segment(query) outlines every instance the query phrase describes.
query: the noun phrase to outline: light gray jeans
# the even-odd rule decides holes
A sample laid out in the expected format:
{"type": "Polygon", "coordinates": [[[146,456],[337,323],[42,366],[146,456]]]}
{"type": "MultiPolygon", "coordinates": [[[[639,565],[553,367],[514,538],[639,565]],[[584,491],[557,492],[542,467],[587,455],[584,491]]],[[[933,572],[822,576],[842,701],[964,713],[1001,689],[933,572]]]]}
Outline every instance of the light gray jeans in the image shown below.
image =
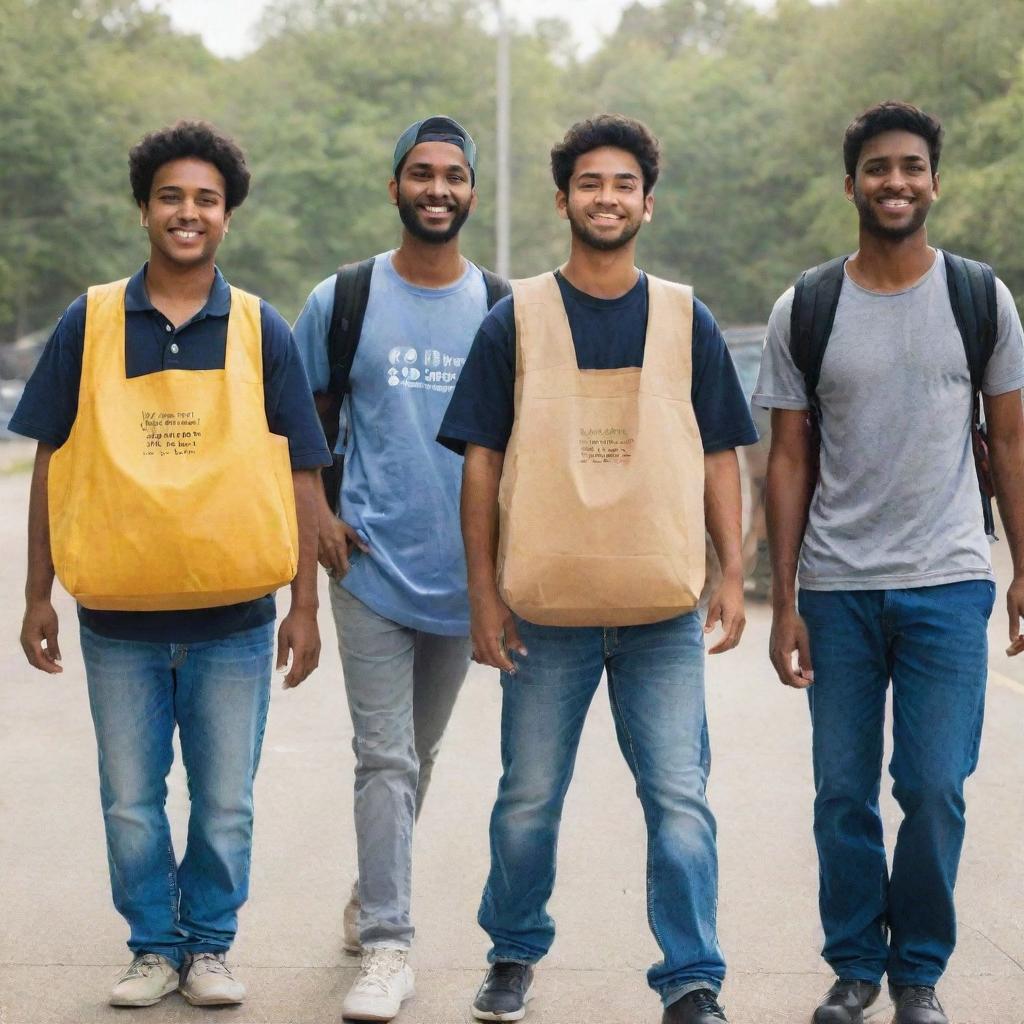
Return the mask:
{"type": "Polygon", "coordinates": [[[356,756],[354,802],[361,910],[360,940],[363,947],[409,948],[414,933],[410,911],[413,825],[421,809],[441,741],[469,665],[471,646],[469,638],[442,636],[405,627],[375,613],[333,580],[330,591],[353,730],[353,749],[356,756]]]}

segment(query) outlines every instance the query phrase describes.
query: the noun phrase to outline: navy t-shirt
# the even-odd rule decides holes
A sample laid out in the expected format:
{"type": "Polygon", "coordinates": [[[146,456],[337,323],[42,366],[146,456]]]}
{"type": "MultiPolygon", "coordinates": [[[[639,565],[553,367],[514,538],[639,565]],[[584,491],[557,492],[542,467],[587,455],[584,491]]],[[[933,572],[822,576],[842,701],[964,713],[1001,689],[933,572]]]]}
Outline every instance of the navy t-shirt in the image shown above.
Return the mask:
{"type": "MultiPolygon", "coordinates": [[[[516,333],[513,299],[510,295],[496,304],[480,326],[438,434],[439,442],[462,455],[468,442],[503,452],[513,427],[516,350],[516,333]]],[[[758,436],[727,345],[709,309],[695,298],[693,314],[691,399],[706,454],[755,443],[758,436]]],[[[556,272],[574,343],[580,370],[640,367],[643,363],[648,311],[647,277],[642,272],[635,286],[623,296],[610,300],[590,296],[571,285],[561,274],[556,272]]]]}
{"type": "MultiPolygon", "coordinates": [[[[130,280],[125,294],[126,374],[129,378],[170,369],[202,370],[224,368],[231,297],[229,286],[218,269],[205,307],[176,329],[150,302],[145,285],[145,265],[130,280]]],[[[260,301],[265,409],[270,431],[287,437],[292,469],[316,468],[332,462],[298,352],[287,323],[270,305],[260,301]]],[[[86,299],[83,294],[61,316],[10,422],[10,430],[59,448],[67,441],[77,414],[85,331],[86,299]]],[[[276,616],[273,594],[255,600],[225,607],[165,612],[120,612],[79,609],[81,624],[101,635],[117,639],[175,643],[193,643],[220,638],[270,622],[276,616]]]]}

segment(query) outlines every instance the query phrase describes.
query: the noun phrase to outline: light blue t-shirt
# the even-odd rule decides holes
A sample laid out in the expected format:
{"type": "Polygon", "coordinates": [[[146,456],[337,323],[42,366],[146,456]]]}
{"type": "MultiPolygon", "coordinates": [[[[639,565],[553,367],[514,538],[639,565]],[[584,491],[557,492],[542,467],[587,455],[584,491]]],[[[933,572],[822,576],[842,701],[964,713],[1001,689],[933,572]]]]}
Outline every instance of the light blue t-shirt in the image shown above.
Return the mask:
{"type": "MultiPolygon", "coordinates": [[[[343,406],[339,450],[344,446],[345,462],[340,506],[342,518],[357,531],[370,548],[369,555],[355,551],[342,586],[375,612],[404,626],[443,635],[464,636],[470,632],[465,564],[459,522],[462,459],[434,441],[458,376],[487,307],[485,285],[480,270],[469,263],[463,276],[451,286],[435,289],[411,285],[395,272],[390,251],[375,259],[366,313],[350,377],[350,392],[343,406]]],[[[293,328],[312,390],[325,391],[329,381],[327,337],[333,309],[334,274],[315,287],[293,328]]]]}

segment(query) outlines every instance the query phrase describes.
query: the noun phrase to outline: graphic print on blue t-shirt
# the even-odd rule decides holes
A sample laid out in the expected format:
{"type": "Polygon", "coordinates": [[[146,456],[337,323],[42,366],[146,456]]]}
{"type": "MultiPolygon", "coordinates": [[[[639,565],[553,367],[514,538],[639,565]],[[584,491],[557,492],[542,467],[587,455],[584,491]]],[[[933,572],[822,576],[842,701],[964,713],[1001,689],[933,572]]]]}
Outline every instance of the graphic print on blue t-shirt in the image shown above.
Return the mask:
{"type": "MultiPolygon", "coordinates": [[[[442,424],[437,441],[461,455],[467,443],[504,451],[513,426],[516,349],[516,332],[513,299],[509,297],[498,302],[481,324],[442,424]]],[[[734,365],[719,328],[707,307],[695,298],[692,340],[692,372],[691,399],[706,454],[757,442],[757,434],[734,365]]],[[[570,325],[579,368],[585,370],[642,366],[646,334],[648,305],[647,278],[642,271],[635,286],[618,299],[600,299],[576,289],[561,274],[555,272],[570,325]]]]}

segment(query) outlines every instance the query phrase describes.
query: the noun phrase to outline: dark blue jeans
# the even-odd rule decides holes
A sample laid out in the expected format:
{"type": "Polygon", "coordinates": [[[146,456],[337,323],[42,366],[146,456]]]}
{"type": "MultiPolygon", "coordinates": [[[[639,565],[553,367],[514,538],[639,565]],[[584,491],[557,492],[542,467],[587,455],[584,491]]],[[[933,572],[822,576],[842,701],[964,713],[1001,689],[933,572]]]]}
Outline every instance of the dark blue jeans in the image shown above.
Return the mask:
{"type": "Polygon", "coordinates": [[[953,893],[965,829],[964,782],[977,766],[987,675],[987,627],[996,589],[989,580],[973,580],[939,586],[883,591],[800,591],[799,608],[809,630],[815,681],[808,691],[813,728],[814,828],[819,860],[819,905],[825,937],[823,956],[839,977],[876,982],[887,972],[890,985],[936,985],[955,946],[956,924],[953,893]],[[893,687],[893,793],[904,814],[889,875],[879,808],[886,695],[890,679],[893,687]]]}
{"type": "Polygon", "coordinates": [[[539,626],[519,621],[520,634],[529,654],[517,659],[517,674],[502,673],[501,749],[503,772],[490,825],[491,867],[477,919],[494,942],[488,960],[536,962],[549,951],[556,929],[546,906],[554,886],[557,839],[563,803],[571,779],[583,725],[603,672],[607,671],[609,695],[620,748],[634,776],[647,825],[647,910],[650,927],[664,956],[648,973],[648,980],[666,1005],[697,988],[719,990],[726,971],[716,934],[717,884],[716,825],[705,795],[710,759],[705,713],[703,632],[698,614],[691,613],[659,623],[621,628],[567,628],[539,626]]]}

